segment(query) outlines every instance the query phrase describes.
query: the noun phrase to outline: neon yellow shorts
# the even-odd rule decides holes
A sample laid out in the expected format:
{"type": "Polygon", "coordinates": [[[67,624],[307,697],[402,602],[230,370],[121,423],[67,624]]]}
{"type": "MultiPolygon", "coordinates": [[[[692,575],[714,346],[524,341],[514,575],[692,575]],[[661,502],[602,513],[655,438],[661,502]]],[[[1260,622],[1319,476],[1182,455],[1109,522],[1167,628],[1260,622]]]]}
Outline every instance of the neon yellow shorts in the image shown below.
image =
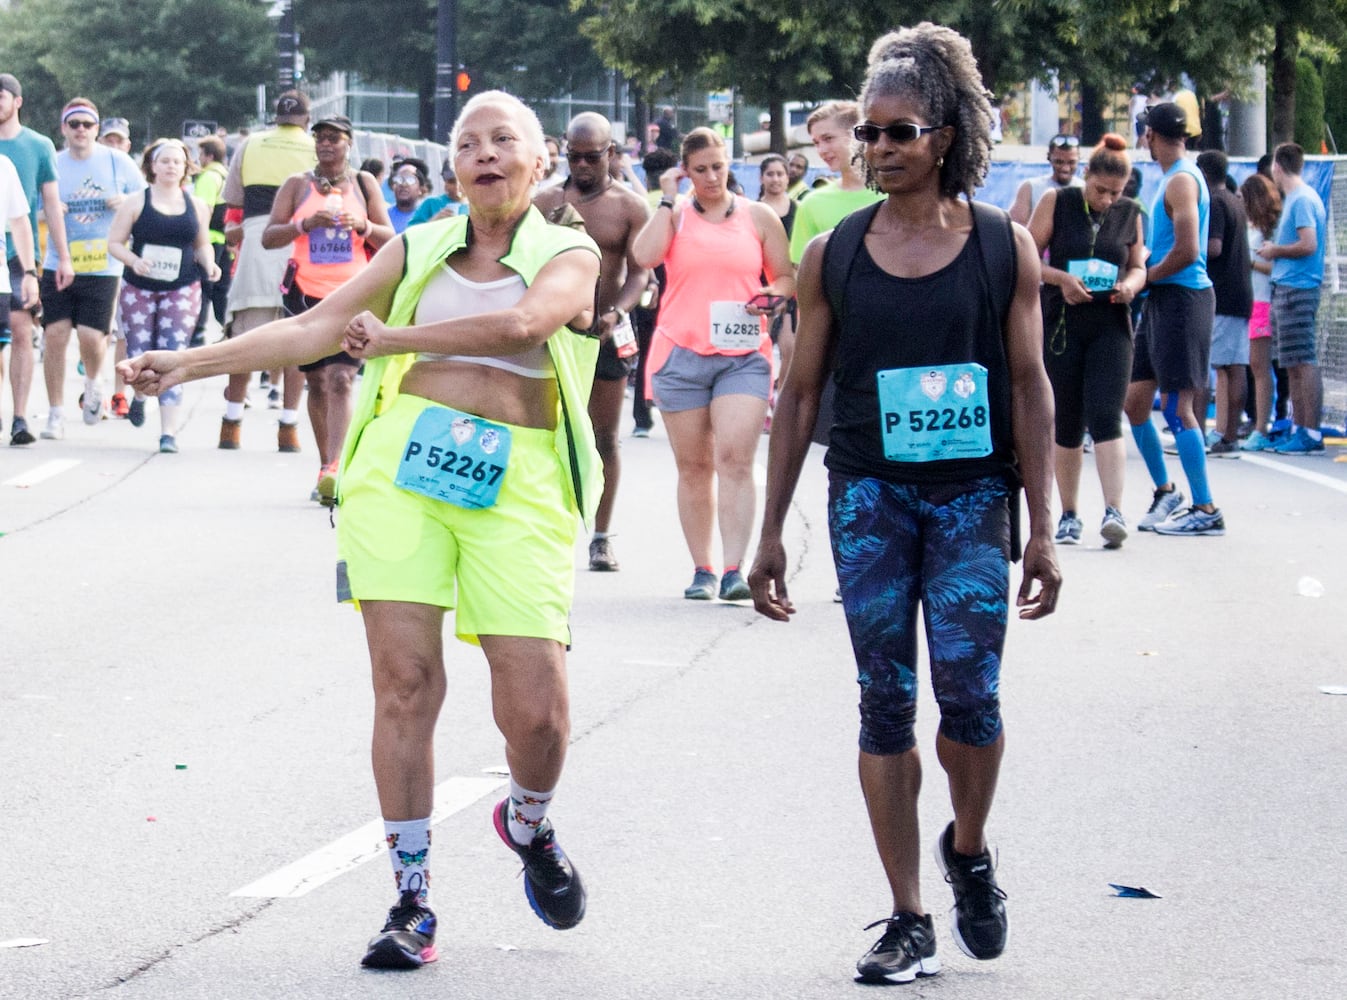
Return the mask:
{"type": "Polygon", "coordinates": [[[438,403],[401,393],[386,412],[365,426],[352,460],[342,476],[338,528],[338,599],[396,601],[432,605],[456,611],[455,635],[477,645],[480,634],[546,638],[570,644],[569,616],[574,590],[574,547],[579,517],[566,501],[563,467],[550,430],[510,426],[513,445],[496,504],[486,509],[467,509],[400,488],[393,482],[417,416],[438,403]]]}

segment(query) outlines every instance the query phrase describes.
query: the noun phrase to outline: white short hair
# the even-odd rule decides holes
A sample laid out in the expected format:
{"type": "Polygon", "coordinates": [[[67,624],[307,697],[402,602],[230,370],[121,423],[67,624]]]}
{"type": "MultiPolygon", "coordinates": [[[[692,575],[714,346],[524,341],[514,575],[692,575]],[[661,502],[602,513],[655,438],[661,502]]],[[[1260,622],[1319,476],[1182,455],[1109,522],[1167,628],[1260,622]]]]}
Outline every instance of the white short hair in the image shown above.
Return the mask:
{"type": "Polygon", "coordinates": [[[527,143],[537,155],[547,160],[549,156],[546,146],[545,134],[540,121],[534,111],[517,97],[502,90],[491,90],[474,95],[462,108],[450,134],[449,147],[451,157],[456,155],[462,125],[469,115],[485,106],[504,106],[519,115],[527,143]]]}

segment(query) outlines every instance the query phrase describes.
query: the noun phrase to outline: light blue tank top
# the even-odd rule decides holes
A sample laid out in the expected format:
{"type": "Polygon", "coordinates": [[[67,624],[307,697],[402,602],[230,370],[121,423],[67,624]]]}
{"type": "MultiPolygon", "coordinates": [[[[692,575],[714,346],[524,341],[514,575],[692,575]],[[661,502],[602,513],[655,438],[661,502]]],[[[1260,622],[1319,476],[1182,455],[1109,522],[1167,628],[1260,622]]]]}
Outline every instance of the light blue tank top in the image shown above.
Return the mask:
{"type": "Polygon", "coordinates": [[[1152,241],[1149,263],[1153,265],[1162,260],[1175,245],[1175,234],[1172,222],[1164,207],[1164,196],[1169,181],[1179,173],[1189,174],[1197,182],[1199,193],[1198,258],[1181,271],[1154,284],[1176,285],[1196,289],[1203,289],[1213,286],[1207,272],[1207,244],[1209,236],[1210,206],[1210,192],[1201,171],[1191,162],[1181,158],[1165,174],[1151,207],[1152,241]]]}

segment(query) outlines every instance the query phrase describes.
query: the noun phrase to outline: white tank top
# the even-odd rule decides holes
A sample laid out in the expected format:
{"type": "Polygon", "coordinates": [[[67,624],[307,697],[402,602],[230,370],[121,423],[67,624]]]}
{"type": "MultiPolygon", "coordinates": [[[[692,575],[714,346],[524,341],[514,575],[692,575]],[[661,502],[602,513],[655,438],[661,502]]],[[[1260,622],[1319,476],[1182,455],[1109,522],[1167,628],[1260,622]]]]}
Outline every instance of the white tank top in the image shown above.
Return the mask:
{"type": "MultiPolygon", "coordinates": [[[[510,308],[519,302],[527,289],[523,279],[518,275],[486,282],[474,282],[460,275],[445,262],[431,277],[424,288],[416,309],[414,323],[418,325],[471,316],[510,308]]],[[[539,379],[556,379],[556,372],[545,344],[508,356],[475,356],[422,352],[417,355],[417,361],[457,361],[505,370],[524,377],[539,379]]]]}

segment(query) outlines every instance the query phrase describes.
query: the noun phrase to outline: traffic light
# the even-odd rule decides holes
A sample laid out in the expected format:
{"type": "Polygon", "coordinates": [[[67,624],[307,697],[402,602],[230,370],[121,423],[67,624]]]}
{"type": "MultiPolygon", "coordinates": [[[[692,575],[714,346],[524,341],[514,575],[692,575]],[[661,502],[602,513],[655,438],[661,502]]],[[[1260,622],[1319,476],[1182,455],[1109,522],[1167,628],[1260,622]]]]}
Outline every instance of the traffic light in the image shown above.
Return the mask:
{"type": "Polygon", "coordinates": [[[472,82],[470,75],[467,71],[460,69],[455,76],[455,88],[460,93],[464,93],[468,91],[472,82]]]}

